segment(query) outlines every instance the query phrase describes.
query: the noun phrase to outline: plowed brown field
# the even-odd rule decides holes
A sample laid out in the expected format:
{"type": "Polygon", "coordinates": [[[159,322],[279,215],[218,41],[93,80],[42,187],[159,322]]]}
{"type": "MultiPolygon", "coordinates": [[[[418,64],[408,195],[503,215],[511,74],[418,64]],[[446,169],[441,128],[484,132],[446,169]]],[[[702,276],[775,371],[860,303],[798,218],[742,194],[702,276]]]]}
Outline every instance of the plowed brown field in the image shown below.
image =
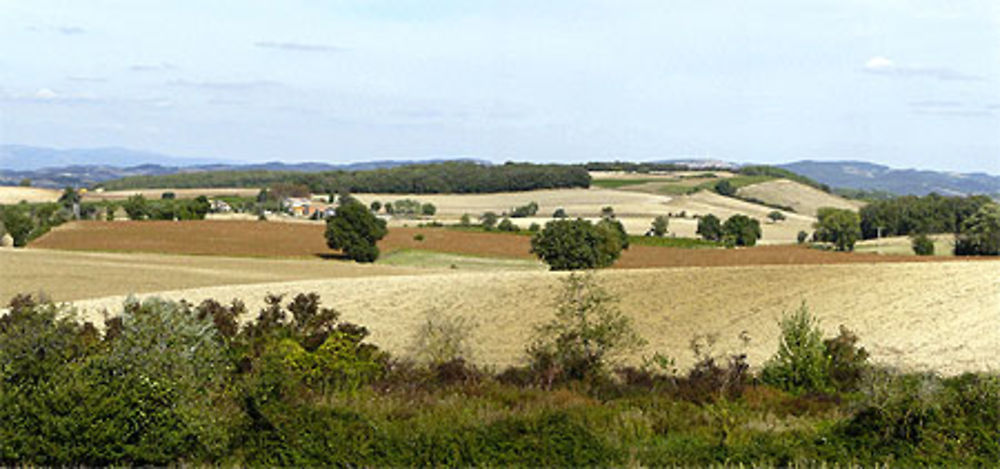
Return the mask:
{"type": "MultiPolygon", "coordinates": [[[[251,221],[123,222],[75,222],[62,226],[32,243],[31,247],[68,250],[261,257],[323,257],[336,254],[326,246],[323,236],[324,224],[280,223],[251,221]]],[[[766,246],[744,249],[685,249],[643,246],[632,246],[613,267],[620,268],[813,264],[865,263],[880,262],[926,262],[932,259],[914,256],[889,256],[873,254],[827,252],[795,246],[766,246]]],[[[413,249],[492,257],[531,258],[529,237],[510,234],[471,232],[437,228],[391,228],[388,235],[379,246],[386,253],[402,249],[413,249]],[[424,241],[415,241],[414,236],[419,233],[424,236],[424,241]]]]}

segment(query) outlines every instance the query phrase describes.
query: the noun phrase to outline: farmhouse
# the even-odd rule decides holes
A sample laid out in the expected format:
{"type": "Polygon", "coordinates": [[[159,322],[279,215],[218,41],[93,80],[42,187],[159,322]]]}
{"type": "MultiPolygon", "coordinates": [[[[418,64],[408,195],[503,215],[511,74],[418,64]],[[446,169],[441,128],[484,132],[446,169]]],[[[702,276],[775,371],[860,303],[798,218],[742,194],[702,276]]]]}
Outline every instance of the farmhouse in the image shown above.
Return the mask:
{"type": "Polygon", "coordinates": [[[289,215],[296,217],[322,219],[332,215],[336,209],[332,205],[307,198],[287,198],[282,201],[282,210],[289,215]]]}

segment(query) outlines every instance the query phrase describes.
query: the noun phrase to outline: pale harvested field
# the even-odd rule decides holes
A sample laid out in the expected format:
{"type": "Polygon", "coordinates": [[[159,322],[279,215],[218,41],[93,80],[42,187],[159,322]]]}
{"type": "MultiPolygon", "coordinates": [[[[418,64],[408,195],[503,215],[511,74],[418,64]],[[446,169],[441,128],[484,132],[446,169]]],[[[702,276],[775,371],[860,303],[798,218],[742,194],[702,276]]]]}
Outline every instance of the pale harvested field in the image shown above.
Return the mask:
{"type": "MultiPolygon", "coordinates": [[[[532,223],[545,224],[556,208],[564,208],[570,217],[581,217],[595,220],[599,218],[602,206],[612,206],[628,232],[632,234],[641,234],[647,231],[656,216],[686,212],[686,218],[671,218],[669,231],[679,237],[696,237],[697,222],[693,215],[713,214],[724,220],[733,214],[742,213],[761,220],[764,235],[761,244],[783,244],[795,242],[798,231],[803,230],[811,233],[815,217],[793,213],[786,213],[788,220],[775,224],[768,222],[766,216],[774,209],[705,191],[690,195],[668,196],[621,190],[592,188],[588,189],[570,189],[491,194],[354,194],[356,198],[367,204],[377,200],[383,203],[407,198],[433,203],[437,208],[435,219],[446,222],[455,222],[464,214],[469,214],[475,223],[478,216],[487,211],[501,213],[533,201],[539,204],[538,216],[513,220],[520,226],[526,227],[532,223]]],[[[420,220],[395,219],[390,222],[390,226],[416,225],[420,220]]]]}
{"type": "Polygon", "coordinates": [[[244,197],[255,197],[259,192],[260,188],[211,188],[189,189],[171,189],[144,189],[113,191],[97,192],[91,191],[84,195],[83,201],[96,201],[105,200],[118,201],[125,200],[134,195],[142,195],[147,199],[160,199],[165,192],[173,192],[178,199],[191,199],[203,195],[207,197],[235,196],[244,197]]]}
{"type": "Polygon", "coordinates": [[[412,273],[413,269],[316,260],[287,260],[144,254],[95,253],[56,251],[29,248],[25,249],[0,249],[0,305],[5,305],[14,294],[45,292],[55,301],[66,301],[110,295],[122,295],[231,284],[263,283],[322,278],[375,276],[412,273]]]}
{"type": "MultiPolygon", "coordinates": [[[[629,358],[630,362],[657,350],[675,358],[682,368],[691,365],[690,339],[700,334],[716,335],[716,352],[743,350],[738,335],[744,331],[752,338],[747,351],[752,366],[758,366],[777,349],[779,316],[806,301],[829,336],[842,324],[856,331],[877,362],[918,370],[931,369],[950,374],[966,371],[1000,369],[1000,263],[942,263],[731,267],[604,271],[598,277],[622,298],[621,309],[632,318],[650,345],[629,358]]],[[[397,354],[406,354],[413,332],[428,314],[444,313],[464,315],[480,324],[474,335],[475,362],[502,366],[519,362],[534,325],[551,317],[553,295],[563,274],[544,272],[500,272],[319,280],[265,285],[251,285],[168,292],[158,295],[173,299],[199,300],[212,297],[224,301],[237,297],[247,302],[255,315],[266,293],[319,292],[327,303],[343,313],[343,319],[366,325],[372,332],[371,340],[397,354]]],[[[95,319],[101,309],[116,310],[123,297],[112,297],[77,303],[95,319]]]]}
{"type": "Polygon", "coordinates": [[[0,205],[15,204],[25,201],[32,203],[54,202],[58,200],[62,192],[52,189],[12,186],[0,186],[0,205]]]}
{"type": "MultiPolygon", "coordinates": [[[[873,253],[889,255],[897,255],[914,256],[911,239],[907,236],[896,236],[878,239],[861,241],[855,245],[855,252],[864,253],[873,253]]],[[[935,248],[934,256],[947,257],[954,257],[953,251],[955,236],[951,234],[938,234],[928,236],[933,240],[935,248]]]]}
{"type": "MultiPolygon", "coordinates": [[[[673,197],[667,204],[668,211],[675,213],[686,211],[688,216],[712,214],[724,221],[732,215],[743,214],[758,219],[761,223],[763,236],[758,244],[781,244],[794,243],[799,231],[812,232],[816,218],[799,213],[783,212],[787,219],[777,223],[771,223],[766,216],[775,209],[733,198],[725,197],[709,191],[701,191],[690,195],[673,197]]],[[[697,220],[690,218],[685,219],[670,219],[670,231],[681,237],[696,237],[697,220]]]]}
{"type": "Polygon", "coordinates": [[[827,193],[806,185],[786,179],[779,179],[751,185],[738,189],[738,195],[752,197],[771,204],[790,207],[800,214],[815,216],[819,208],[830,207],[857,211],[864,203],[850,200],[831,194],[827,193]]]}
{"type": "Polygon", "coordinates": [[[665,204],[669,201],[669,197],[620,191],[608,189],[594,188],[590,189],[567,189],[485,194],[352,194],[367,205],[375,199],[384,203],[408,198],[433,203],[437,208],[436,219],[458,219],[465,213],[475,218],[487,211],[493,211],[499,214],[515,207],[525,205],[533,201],[539,205],[538,215],[548,217],[558,208],[562,208],[572,217],[583,217],[600,216],[600,209],[605,206],[612,206],[620,216],[642,216],[663,213],[665,204]]]}

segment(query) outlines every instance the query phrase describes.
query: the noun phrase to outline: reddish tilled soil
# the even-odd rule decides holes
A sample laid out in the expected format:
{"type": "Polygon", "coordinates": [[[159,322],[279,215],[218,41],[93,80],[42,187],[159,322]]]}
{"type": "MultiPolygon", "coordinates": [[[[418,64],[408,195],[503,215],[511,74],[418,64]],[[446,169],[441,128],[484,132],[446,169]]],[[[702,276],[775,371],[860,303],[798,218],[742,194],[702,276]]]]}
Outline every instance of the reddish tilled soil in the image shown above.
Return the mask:
{"type": "MultiPolygon", "coordinates": [[[[337,255],[325,244],[323,224],[261,222],[253,221],[185,221],[107,222],[90,221],[68,223],[32,243],[31,247],[70,250],[265,257],[323,257],[337,255]]],[[[940,261],[954,258],[903,256],[830,252],[795,246],[772,246],[736,249],[687,249],[645,246],[631,246],[613,267],[620,268],[809,264],[940,261]]],[[[384,253],[405,249],[419,249],[458,254],[531,259],[530,237],[511,234],[471,232],[438,228],[391,228],[387,237],[378,244],[384,253]],[[420,233],[425,238],[420,242],[413,238],[420,233]]]]}

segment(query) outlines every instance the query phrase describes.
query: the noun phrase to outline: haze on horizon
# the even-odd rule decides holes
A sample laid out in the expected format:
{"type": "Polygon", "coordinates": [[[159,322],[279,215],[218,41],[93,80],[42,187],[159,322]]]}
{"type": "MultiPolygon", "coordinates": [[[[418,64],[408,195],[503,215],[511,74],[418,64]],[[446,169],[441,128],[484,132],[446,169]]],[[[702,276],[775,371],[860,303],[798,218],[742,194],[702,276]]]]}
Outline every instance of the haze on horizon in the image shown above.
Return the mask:
{"type": "Polygon", "coordinates": [[[773,0],[749,5],[737,2],[591,1],[306,1],[30,1],[0,0],[0,143],[61,147],[121,146],[184,156],[253,161],[267,160],[340,162],[457,157],[527,161],[648,160],[696,157],[760,163],[856,159],[893,166],[1000,174],[1000,3],[993,0],[946,2],[915,0],[773,0]]]}

